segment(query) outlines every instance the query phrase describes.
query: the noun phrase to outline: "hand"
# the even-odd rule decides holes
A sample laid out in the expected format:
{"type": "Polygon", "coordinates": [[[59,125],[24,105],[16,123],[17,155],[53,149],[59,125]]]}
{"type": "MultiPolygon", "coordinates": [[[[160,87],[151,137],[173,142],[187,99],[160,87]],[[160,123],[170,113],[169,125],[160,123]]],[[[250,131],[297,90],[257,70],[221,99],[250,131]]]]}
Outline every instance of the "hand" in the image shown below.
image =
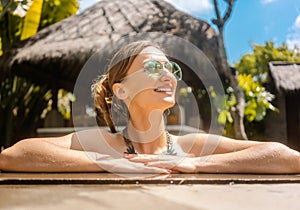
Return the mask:
{"type": "Polygon", "coordinates": [[[196,159],[192,157],[188,157],[169,155],[149,155],[145,154],[141,155],[129,154],[124,154],[124,157],[128,159],[133,162],[144,163],[145,166],[151,167],[155,167],[165,169],[172,169],[172,171],[176,171],[186,173],[196,173],[197,168],[195,162],[196,164],[196,159]]]}
{"type": "Polygon", "coordinates": [[[142,163],[128,161],[130,160],[122,158],[115,159],[117,158],[111,158],[103,160],[97,161],[95,162],[102,168],[109,172],[120,173],[134,173],[161,174],[161,173],[168,174],[171,172],[164,168],[154,167],[156,166],[150,167],[146,166],[142,163]]]}

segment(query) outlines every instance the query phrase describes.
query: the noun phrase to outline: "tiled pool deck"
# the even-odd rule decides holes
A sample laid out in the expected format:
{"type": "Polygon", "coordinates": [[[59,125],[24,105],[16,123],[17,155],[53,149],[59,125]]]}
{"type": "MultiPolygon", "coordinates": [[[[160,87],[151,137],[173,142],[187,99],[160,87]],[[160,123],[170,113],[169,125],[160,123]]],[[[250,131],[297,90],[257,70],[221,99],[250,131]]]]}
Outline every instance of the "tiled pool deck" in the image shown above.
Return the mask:
{"type": "Polygon", "coordinates": [[[259,209],[291,209],[300,210],[300,175],[259,175],[237,174],[173,174],[168,177],[162,175],[149,177],[137,175],[125,175],[121,176],[107,173],[2,173],[0,176],[0,209],[7,209],[11,210],[24,209],[67,209],[78,209],[82,210],[87,209],[140,209],[144,210],[169,209],[201,209],[205,210],[216,209],[244,209],[242,210],[259,209]]]}

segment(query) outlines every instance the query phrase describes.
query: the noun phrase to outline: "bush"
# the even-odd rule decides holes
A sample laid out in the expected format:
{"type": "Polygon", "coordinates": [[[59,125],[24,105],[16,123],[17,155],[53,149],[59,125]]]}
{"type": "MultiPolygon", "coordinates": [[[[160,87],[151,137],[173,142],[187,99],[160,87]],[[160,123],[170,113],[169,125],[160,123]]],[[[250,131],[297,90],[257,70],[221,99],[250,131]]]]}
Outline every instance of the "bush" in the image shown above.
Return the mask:
{"type": "Polygon", "coordinates": [[[51,94],[47,86],[38,86],[28,80],[21,77],[16,76],[12,75],[8,75],[2,79],[0,86],[0,131],[1,134],[0,139],[0,146],[5,148],[10,146],[20,139],[34,135],[36,129],[38,125],[38,121],[40,120],[40,116],[45,108],[47,107],[48,101],[51,97],[51,94]]]}

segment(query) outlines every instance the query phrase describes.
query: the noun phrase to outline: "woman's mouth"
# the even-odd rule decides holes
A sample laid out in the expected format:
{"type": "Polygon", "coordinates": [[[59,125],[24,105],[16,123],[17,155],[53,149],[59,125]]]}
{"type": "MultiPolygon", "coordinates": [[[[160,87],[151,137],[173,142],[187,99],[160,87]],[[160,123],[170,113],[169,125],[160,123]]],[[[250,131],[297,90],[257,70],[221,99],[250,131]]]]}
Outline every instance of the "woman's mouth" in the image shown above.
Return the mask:
{"type": "Polygon", "coordinates": [[[153,90],[156,92],[169,94],[173,94],[173,92],[172,88],[168,87],[160,87],[162,88],[157,88],[153,90]]]}

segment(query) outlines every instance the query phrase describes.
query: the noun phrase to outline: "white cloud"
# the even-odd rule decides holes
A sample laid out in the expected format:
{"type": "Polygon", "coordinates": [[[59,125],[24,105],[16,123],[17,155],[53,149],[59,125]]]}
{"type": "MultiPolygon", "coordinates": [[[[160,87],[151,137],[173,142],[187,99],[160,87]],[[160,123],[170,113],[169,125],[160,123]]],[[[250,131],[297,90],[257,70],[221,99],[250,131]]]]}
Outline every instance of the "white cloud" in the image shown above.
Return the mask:
{"type": "Polygon", "coordinates": [[[299,47],[300,47],[300,36],[294,35],[296,36],[292,36],[286,40],[288,41],[286,42],[289,48],[292,49],[296,46],[299,47]]]}
{"type": "Polygon", "coordinates": [[[299,13],[298,17],[297,17],[295,22],[294,25],[296,28],[300,28],[300,15],[299,13]]]}
{"type": "Polygon", "coordinates": [[[287,40],[286,42],[289,47],[289,48],[293,48],[296,44],[299,48],[300,46],[300,14],[299,14],[296,19],[293,25],[290,29],[291,32],[287,35],[287,40]]]}
{"type": "Polygon", "coordinates": [[[261,3],[263,4],[267,4],[277,1],[275,0],[261,0],[261,3]]]}
{"type": "Polygon", "coordinates": [[[202,14],[208,14],[212,12],[213,8],[213,6],[210,0],[165,0],[175,6],[176,8],[192,15],[197,14],[197,15],[202,14]]]}

